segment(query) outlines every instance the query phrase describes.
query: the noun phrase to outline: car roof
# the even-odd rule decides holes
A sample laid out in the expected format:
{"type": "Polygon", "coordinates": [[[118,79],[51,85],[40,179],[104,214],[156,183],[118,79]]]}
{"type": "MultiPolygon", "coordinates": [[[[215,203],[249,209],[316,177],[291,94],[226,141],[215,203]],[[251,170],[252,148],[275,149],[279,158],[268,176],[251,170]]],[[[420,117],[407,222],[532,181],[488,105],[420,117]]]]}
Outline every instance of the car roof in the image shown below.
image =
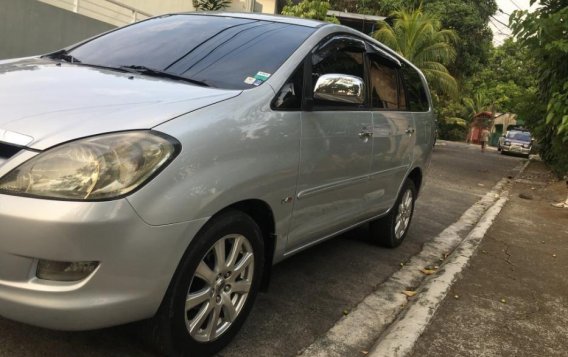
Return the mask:
{"type": "MultiPolygon", "coordinates": [[[[248,19],[266,21],[284,23],[314,28],[320,27],[329,23],[315,20],[293,17],[278,15],[273,15],[257,13],[250,13],[228,12],[200,12],[192,12],[180,13],[186,15],[201,15],[221,17],[228,17],[248,19]]],[[[171,15],[177,15],[175,14],[168,14],[171,15]]]]}

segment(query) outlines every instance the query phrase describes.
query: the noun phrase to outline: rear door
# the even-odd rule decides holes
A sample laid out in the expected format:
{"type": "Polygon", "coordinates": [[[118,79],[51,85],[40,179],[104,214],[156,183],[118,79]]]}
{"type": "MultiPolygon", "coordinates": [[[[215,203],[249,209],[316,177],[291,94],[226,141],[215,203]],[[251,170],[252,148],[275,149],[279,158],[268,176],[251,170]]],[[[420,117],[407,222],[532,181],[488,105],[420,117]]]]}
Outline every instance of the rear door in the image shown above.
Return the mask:
{"type": "Polygon", "coordinates": [[[403,85],[400,71],[401,63],[389,55],[376,48],[369,56],[369,70],[371,102],[373,125],[373,152],[371,172],[369,182],[370,186],[368,195],[371,214],[381,213],[391,208],[397,196],[398,190],[408,171],[413,159],[413,149],[415,141],[415,126],[413,114],[407,111],[406,93],[403,85]]]}

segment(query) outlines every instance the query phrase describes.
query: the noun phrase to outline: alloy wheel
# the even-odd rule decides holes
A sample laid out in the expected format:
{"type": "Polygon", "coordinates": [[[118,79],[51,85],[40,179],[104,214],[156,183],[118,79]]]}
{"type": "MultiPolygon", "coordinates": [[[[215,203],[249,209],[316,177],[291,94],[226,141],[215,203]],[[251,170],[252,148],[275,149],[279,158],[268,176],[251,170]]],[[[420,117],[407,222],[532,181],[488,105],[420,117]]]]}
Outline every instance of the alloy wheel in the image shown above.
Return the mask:
{"type": "Polygon", "coordinates": [[[251,288],[254,272],[254,253],[250,242],[245,236],[238,234],[231,234],[223,237],[214,244],[200,261],[192,278],[187,295],[185,306],[185,322],[188,332],[197,342],[209,342],[215,340],[228,330],[243,309],[251,288]]]}
{"type": "Polygon", "coordinates": [[[411,190],[408,188],[405,192],[399,205],[397,215],[395,219],[395,233],[396,239],[401,239],[404,235],[409,225],[413,210],[413,195],[411,190]]]}

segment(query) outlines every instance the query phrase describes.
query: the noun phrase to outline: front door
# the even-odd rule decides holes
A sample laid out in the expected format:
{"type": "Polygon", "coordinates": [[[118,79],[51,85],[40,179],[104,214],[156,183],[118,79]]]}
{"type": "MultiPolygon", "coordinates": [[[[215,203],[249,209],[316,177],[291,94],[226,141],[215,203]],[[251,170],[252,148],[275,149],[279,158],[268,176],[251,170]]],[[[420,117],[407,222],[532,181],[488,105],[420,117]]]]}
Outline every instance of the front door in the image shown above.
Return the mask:
{"type": "MultiPolygon", "coordinates": [[[[372,155],[372,139],[368,135],[372,128],[372,116],[368,109],[368,103],[359,104],[334,102],[330,100],[314,99],[312,111],[302,111],[302,127],[298,186],[287,250],[291,252],[300,248],[314,243],[340,230],[358,222],[365,213],[365,200],[372,155]]],[[[365,79],[365,50],[362,41],[344,36],[323,40],[312,54],[311,72],[312,84],[305,86],[313,92],[313,85],[319,77],[325,74],[344,74],[365,79]]]]}

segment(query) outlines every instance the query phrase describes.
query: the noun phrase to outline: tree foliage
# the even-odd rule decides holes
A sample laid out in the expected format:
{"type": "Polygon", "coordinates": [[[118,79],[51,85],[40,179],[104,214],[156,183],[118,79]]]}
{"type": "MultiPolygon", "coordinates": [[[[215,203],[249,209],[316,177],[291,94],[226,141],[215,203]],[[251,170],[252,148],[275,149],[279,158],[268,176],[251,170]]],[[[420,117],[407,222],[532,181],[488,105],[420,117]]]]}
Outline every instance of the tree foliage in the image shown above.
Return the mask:
{"type": "MultiPolygon", "coordinates": [[[[513,32],[520,42],[525,45],[536,65],[538,76],[538,90],[537,97],[546,105],[540,117],[530,122],[541,142],[542,156],[548,162],[560,173],[568,173],[568,6],[565,0],[542,0],[538,9],[531,13],[524,11],[517,11],[512,14],[510,21],[513,32]]],[[[531,0],[531,4],[535,3],[535,0],[531,0]]]]}
{"type": "Polygon", "coordinates": [[[457,55],[456,60],[449,69],[451,73],[460,78],[466,78],[476,73],[488,60],[492,46],[493,35],[489,26],[490,17],[497,11],[497,6],[495,0],[480,0],[476,1],[468,0],[424,0],[424,11],[434,14],[440,18],[443,28],[452,29],[456,32],[460,39],[456,46],[457,55]]]}
{"type": "Polygon", "coordinates": [[[436,16],[440,21],[443,28],[455,30],[460,39],[456,44],[456,61],[448,68],[455,77],[464,78],[471,76],[482,66],[487,63],[490,50],[492,46],[492,33],[489,27],[490,18],[497,10],[496,0],[330,0],[332,9],[367,14],[379,15],[389,17],[396,11],[414,9],[422,7],[425,12],[436,16]]]}
{"type": "Polygon", "coordinates": [[[287,4],[283,9],[281,13],[284,15],[317,20],[330,22],[333,23],[339,23],[339,21],[334,17],[327,16],[327,12],[330,8],[330,3],[325,0],[304,0],[295,5],[290,0],[287,4]]]}
{"type": "Polygon", "coordinates": [[[525,98],[533,95],[537,90],[537,70],[535,61],[531,57],[528,50],[520,43],[508,38],[502,45],[491,50],[487,65],[482,67],[464,83],[464,92],[487,98],[487,105],[492,107],[495,111],[517,113],[521,120],[529,119],[533,114],[526,111],[525,98]]]}
{"type": "Polygon", "coordinates": [[[228,7],[233,2],[230,0],[193,0],[193,5],[196,10],[207,11],[215,11],[222,10],[228,7]]]}
{"type": "Polygon", "coordinates": [[[383,21],[378,24],[378,30],[372,35],[378,40],[385,44],[417,66],[424,74],[433,89],[442,93],[450,95],[456,95],[458,90],[457,80],[447,71],[446,65],[450,64],[455,58],[456,54],[454,46],[458,39],[456,34],[453,30],[441,29],[441,22],[435,17],[424,13],[421,8],[413,10],[401,10],[393,12],[393,26],[383,21]]]}

